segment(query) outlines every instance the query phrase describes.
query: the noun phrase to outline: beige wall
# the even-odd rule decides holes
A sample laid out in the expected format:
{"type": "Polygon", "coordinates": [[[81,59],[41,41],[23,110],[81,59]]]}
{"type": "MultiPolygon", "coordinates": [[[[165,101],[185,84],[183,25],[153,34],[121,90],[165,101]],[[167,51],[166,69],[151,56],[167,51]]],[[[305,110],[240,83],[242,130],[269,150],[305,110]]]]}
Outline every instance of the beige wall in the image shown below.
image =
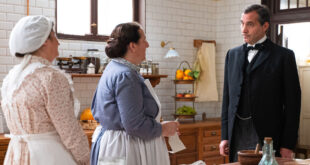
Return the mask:
{"type": "MultiPolygon", "coordinates": [[[[174,77],[175,71],[178,65],[183,59],[193,63],[197,49],[193,47],[193,39],[216,40],[217,44],[216,53],[216,67],[217,81],[220,100],[222,96],[224,61],[225,55],[228,49],[242,44],[242,40],[239,29],[240,15],[244,7],[249,4],[260,3],[260,0],[146,0],[146,33],[150,46],[147,51],[147,58],[160,63],[160,74],[168,74],[168,78],[162,79],[161,82],[155,89],[162,104],[163,119],[172,119],[171,115],[174,111],[174,103],[171,96],[174,94],[174,86],[171,81],[174,77]],[[173,45],[182,57],[178,59],[165,59],[163,58],[168,49],[159,47],[162,40],[168,41],[172,41],[173,45]]],[[[8,72],[12,66],[19,62],[9,55],[8,44],[8,40],[10,32],[17,20],[24,16],[26,12],[26,1],[22,0],[0,0],[0,86],[4,77],[8,72]]],[[[59,49],[60,56],[79,56],[84,54],[88,48],[95,48],[99,49],[103,56],[104,52],[105,43],[80,41],[60,40],[61,45],[59,49]]],[[[93,94],[99,78],[73,78],[76,94],[81,103],[81,110],[90,106],[93,94]]],[[[55,0],[30,0],[30,15],[35,15],[42,14],[54,19],[55,0]]],[[[198,115],[205,111],[208,117],[219,117],[221,112],[221,101],[217,102],[197,103],[195,105],[198,115]]]]}

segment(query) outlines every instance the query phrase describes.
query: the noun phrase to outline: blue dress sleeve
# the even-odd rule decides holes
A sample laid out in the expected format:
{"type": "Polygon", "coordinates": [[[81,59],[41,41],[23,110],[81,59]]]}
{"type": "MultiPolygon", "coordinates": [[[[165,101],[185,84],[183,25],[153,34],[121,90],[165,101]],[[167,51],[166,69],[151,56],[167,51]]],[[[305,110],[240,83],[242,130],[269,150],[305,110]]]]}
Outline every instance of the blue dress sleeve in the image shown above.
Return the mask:
{"type": "MultiPolygon", "coordinates": [[[[142,139],[150,139],[161,136],[162,129],[161,124],[156,121],[154,117],[149,116],[144,113],[149,106],[144,104],[143,98],[144,100],[143,90],[142,86],[141,81],[137,75],[135,75],[131,72],[124,72],[116,78],[115,87],[115,97],[119,111],[122,125],[126,131],[129,135],[136,136],[142,139]]],[[[152,105],[155,106],[157,105],[152,105]]]]}

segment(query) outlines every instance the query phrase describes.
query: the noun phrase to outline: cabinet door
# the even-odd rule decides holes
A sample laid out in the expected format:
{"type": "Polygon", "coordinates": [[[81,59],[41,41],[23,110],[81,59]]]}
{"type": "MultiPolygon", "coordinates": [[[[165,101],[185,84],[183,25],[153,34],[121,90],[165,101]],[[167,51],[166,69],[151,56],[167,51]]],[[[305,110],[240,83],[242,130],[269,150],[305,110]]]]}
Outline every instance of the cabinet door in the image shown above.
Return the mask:
{"type": "MultiPolygon", "coordinates": [[[[186,148],[185,150],[178,152],[174,154],[170,154],[170,157],[171,165],[188,164],[190,164],[198,160],[198,130],[194,128],[188,128],[184,129],[180,129],[180,134],[181,132],[180,138],[184,144],[186,148]]],[[[167,144],[168,146],[168,150],[171,150],[169,145],[167,144]]],[[[166,142],[167,142],[167,138],[166,137],[166,142]]]]}
{"type": "Polygon", "coordinates": [[[310,130],[309,132],[310,126],[310,104],[309,100],[310,96],[310,66],[305,66],[307,67],[301,67],[299,71],[300,81],[302,93],[301,108],[300,122],[299,135],[299,144],[304,145],[310,145],[310,130]]]}
{"type": "Polygon", "coordinates": [[[186,153],[184,154],[178,154],[176,157],[176,163],[177,165],[184,164],[191,164],[196,161],[198,160],[198,158],[197,153],[186,153]]]}
{"type": "Polygon", "coordinates": [[[225,157],[219,156],[215,157],[209,158],[204,159],[205,163],[208,165],[217,165],[225,163],[225,157]]]}

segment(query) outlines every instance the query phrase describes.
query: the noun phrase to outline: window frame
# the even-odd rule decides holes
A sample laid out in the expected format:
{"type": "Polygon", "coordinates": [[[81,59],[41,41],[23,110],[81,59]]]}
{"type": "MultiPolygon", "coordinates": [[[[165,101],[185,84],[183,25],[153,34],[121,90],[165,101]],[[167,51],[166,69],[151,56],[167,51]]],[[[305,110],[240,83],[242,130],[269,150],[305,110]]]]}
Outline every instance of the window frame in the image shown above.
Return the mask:
{"type": "MultiPolygon", "coordinates": [[[[270,27],[270,31],[268,31],[267,35],[273,42],[277,43],[278,25],[281,24],[295,23],[302,22],[310,22],[310,16],[309,18],[310,12],[310,6],[306,7],[289,9],[284,9],[280,10],[280,0],[271,0],[273,1],[267,0],[261,0],[261,4],[263,4],[269,7],[270,11],[271,18],[270,27]]],[[[307,0],[307,4],[309,0],[307,0]]]]}
{"type": "MultiPolygon", "coordinates": [[[[89,0],[91,4],[91,8],[90,13],[91,11],[90,18],[91,16],[90,23],[90,32],[93,34],[81,35],[75,35],[60,33],[58,33],[57,28],[57,0],[55,0],[55,26],[56,34],[59,39],[74,40],[94,41],[108,41],[106,40],[110,37],[109,36],[103,35],[98,35],[98,30],[97,26],[98,22],[98,0],[89,0]],[[93,23],[97,24],[93,27],[92,25],[93,23]]],[[[133,21],[140,23],[143,28],[145,29],[145,0],[132,0],[133,2],[133,21]]]]}

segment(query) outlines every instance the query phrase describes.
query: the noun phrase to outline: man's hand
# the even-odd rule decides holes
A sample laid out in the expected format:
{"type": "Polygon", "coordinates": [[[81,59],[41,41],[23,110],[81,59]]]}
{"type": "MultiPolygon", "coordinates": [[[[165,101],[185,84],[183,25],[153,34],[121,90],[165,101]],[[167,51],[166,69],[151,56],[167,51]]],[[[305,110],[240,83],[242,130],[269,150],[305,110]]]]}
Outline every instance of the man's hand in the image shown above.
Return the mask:
{"type": "Polygon", "coordinates": [[[224,156],[228,156],[229,154],[229,147],[228,140],[222,140],[219,146],[220,152],[221,155],[224,156]]]}
{"type": "Polygon", "coordinates": [[[294,152],[292,150],[285,148],[280,148],[280,153],[282,158],[292,158],[290,159],[294,158],[294,152]]]}

